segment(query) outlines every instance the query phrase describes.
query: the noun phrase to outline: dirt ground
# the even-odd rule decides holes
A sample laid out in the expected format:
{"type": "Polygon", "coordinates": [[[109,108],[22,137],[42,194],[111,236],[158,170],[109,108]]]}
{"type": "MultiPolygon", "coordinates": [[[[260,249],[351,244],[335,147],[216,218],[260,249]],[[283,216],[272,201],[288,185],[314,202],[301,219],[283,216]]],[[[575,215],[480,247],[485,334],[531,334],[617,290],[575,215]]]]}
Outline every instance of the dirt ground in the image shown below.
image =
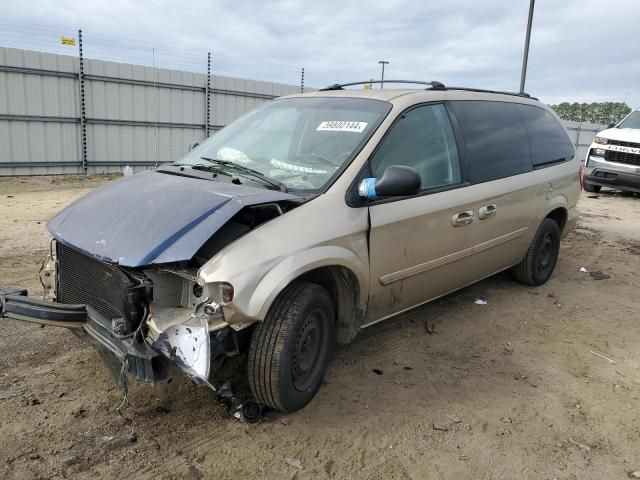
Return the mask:
{"type": "MultiPolygon", "coordinates": [[[[123,397],[96,352],[67,331],[4,320],[0,332],[0,478],[118,478],[315,479],[320,478],[415,479],[623,479],[640,467],[640,197],[603,192],[596,199],[584,192],[580,204],[583,215],[578,229],[563,241],[559,263],[552,279],[542,287],[530,288],[514,283],[508,274],[501,274],[364,332],[354,344],[338,351],[318,397],[302,411],[291,415],[270,414],[263,422],[249,426],[231,417],[208,389],[184,382],[169,409],[158,408],[152,387],[135,383],[128,392],[138,443],[129,443],[130,429],[115,411],[123,397]],[[600,281],[578,270],[584,266],[590,272],[603,271],[611,277],[600,281]],[[475,298],[487,299],[488,305],[474,305],[475,298]]],[[[49,244],[45,223],[61,208],[110,177],[41,177],[37,178],[0,178],[0,286],[27,286],[33,295],[42,292],[36,274],[49,244]]]]}

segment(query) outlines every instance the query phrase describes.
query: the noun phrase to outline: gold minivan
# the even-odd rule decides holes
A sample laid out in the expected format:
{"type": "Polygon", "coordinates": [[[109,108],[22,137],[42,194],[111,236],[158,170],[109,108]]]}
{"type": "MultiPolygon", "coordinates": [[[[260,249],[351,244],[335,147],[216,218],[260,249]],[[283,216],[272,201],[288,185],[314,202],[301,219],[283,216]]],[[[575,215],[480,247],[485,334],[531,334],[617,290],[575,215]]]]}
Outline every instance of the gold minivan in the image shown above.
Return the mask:
{"type": "Polygon", "coordinates": [[[516,281],[535,286],[547,281],[555,268],[561,237],[576,226],[582,173],[573,146],[553,110],[527,95],[448,87],[436,82],[413,82],[419,89],[348,90],[349,84],[277,99],[233,122],[174,163],[120,179],[95,190],[67,207],[47,224],[52,237],[49,259],[41,274],[47,299],[33,299],[22,289],[0,289],[1,315],[7,317],[69,328],[96,346],[121,383],[125,373],[141,381],[158,382],[180,371],[220,392],[222,366],[234,356],[246,356],[248,382],[255,400],[246,416],[265,406],[288,412],[302,408],[316,395],[335,345],[349,343],[362,329],[506,269],[512,269],[516,281]]]}

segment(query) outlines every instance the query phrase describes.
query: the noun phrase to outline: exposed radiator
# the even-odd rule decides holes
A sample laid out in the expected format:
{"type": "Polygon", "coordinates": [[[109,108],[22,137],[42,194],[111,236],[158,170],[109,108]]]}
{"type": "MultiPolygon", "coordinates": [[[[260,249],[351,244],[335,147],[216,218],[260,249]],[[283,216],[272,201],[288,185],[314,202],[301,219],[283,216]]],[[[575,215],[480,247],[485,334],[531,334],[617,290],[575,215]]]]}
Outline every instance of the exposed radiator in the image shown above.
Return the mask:
{"type": "Polygon", "coordinates": [[[85,304],[92,307],[109,320],[123,318],[130,330],[137,327],[143,313],[140,285],[127,276],[120,267],[99,261],[70,248],[57,241],[57,302],[67,304],[85,304]]]}

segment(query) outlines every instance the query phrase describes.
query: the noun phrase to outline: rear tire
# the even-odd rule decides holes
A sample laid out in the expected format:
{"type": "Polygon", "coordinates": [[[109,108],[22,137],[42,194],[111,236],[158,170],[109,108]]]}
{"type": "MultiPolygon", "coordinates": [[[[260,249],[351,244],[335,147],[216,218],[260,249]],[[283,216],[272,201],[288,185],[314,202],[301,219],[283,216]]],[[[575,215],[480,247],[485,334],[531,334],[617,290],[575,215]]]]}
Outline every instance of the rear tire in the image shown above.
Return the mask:
{"type": "Polygon", "coordinates": [[[539,227],[535,235],[523,260],[517,265],[513,269],[516,280],[521,283],[533,286],[542,285],[549,279],[555,267],[559,253],[560,239],[560,230],[557,223],[550,218],[546,218],[539,227]]]}
{"type": "Polygon", "coordinates": [[[279,295],[271,307],[264,321],[258,324],[253,333],[248,356],[248,376],[251,389],[256,399],[262,404],[278,410],[289,412],[301,409],[314,398],[322,383],[326,367],[335,347],[335,309],[329,293],[323,288],[315,284],[304,282],[295,282],[279,295]]]}
{"type": "Polygon", "coordinates": [[[598,193],[600,192],[602,187],[599,185],[590,184],[585,182],[583,186],[583,187],[586,192],[593,193],[598,193]]]}

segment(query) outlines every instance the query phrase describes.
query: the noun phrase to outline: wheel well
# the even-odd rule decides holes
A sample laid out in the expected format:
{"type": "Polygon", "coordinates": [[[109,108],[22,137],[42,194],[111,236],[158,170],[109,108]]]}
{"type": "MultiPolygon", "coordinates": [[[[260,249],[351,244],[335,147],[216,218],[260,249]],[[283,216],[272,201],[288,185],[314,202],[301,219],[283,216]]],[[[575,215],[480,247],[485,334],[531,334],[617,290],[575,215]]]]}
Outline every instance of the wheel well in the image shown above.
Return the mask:
{"type": "Polygon", "coordinates": [[[346,344],[352,341],[359,331],[365,312],[359,307],[360,289],[359,283],[354,273],[345,267],[339,266],[328,266],[315,269],[305,273],[296,279],[318,284],[328,291],[333,301],[336,311],[337,340],[341,344],[346,344]]]}
{"type": "Polygon", "coordinates": [[[556,222],[561,233],[565,226],[567,218],[567,212],[565,208],[560,207],[555,209],[548,214],[546,218],[550,218],[556,222]]]}

